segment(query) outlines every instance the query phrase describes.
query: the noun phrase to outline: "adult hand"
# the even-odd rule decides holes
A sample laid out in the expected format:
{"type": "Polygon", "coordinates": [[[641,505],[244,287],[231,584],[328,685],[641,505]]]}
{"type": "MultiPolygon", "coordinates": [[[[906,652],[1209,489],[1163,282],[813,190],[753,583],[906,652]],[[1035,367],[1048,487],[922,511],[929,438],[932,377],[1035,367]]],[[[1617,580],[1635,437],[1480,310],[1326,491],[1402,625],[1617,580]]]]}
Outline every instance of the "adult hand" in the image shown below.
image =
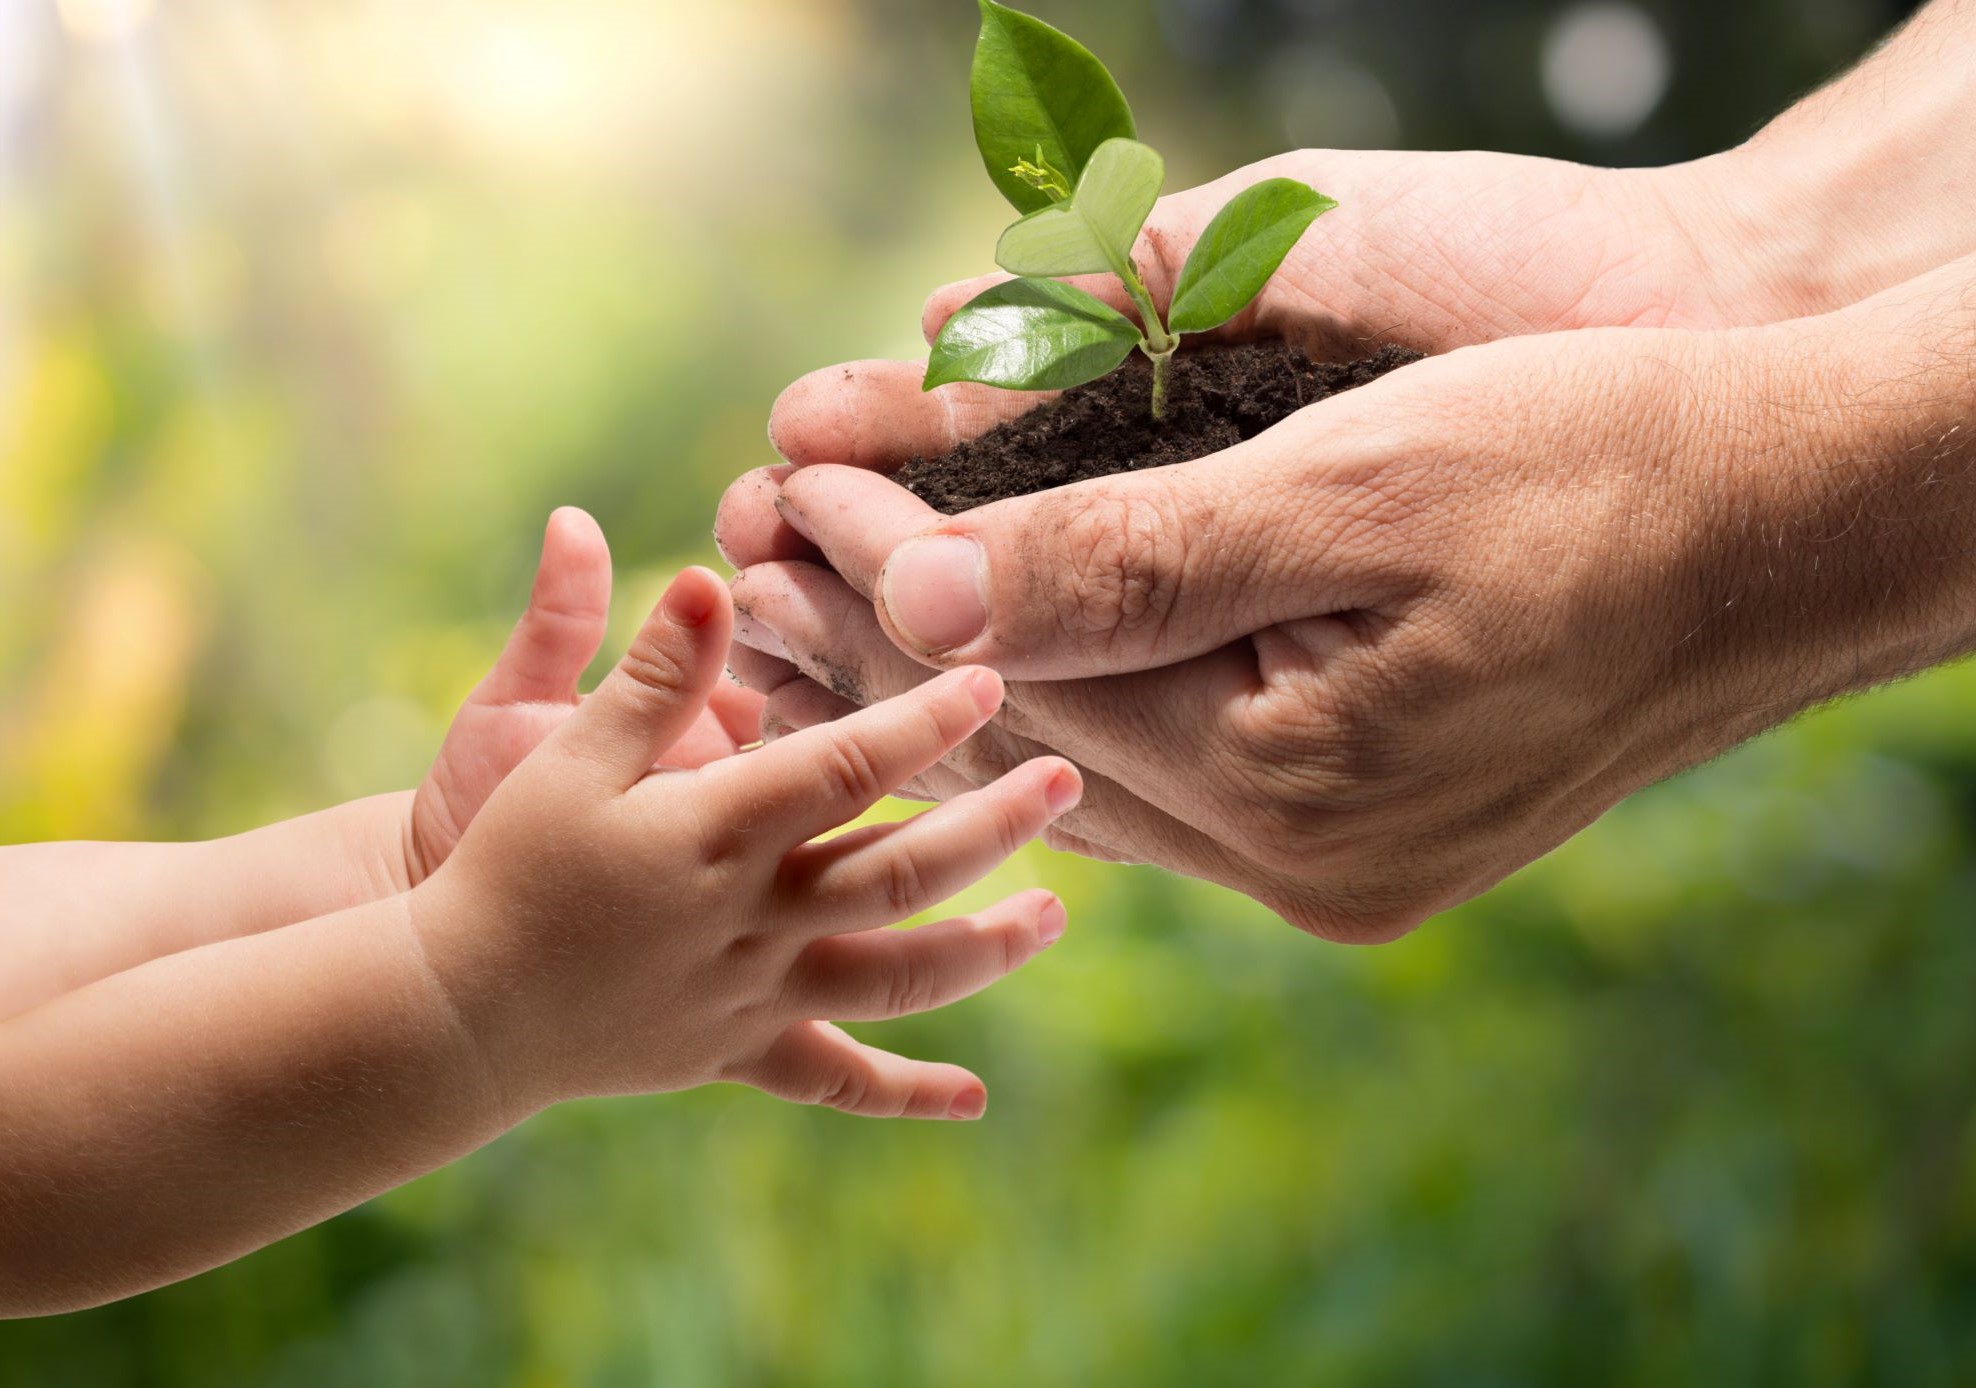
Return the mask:
{"type": "MultiPolygon", "coordinates": [[[[1215,182],[1160,199],[1134,255],[1153,297],[1164,305],[1199,232],[1238,189],[1271,177],[1303,179],[1341,202],[1304,236],[1255,300],[1210,338],[1282,339],[1321,359],[1364,355],[1368,343],[1396,342],[1430,352],[1516,334],[1589,326],[1725,326],[1794,316],[1813,307],[1818,293],[1800,277],[1770,273],[1727,209],[1726,190],[1738,175],[1728,156],[1667,170],[1605,170],[1551,160],[1490,153],[1300,151],[1259,162],[1215,182]]],[[[972,385],[942,387],[921,405],[922,362],[863,361],[821,369],[790,386],[774,404],[770,439],[789,465],[835,463],[890,471],[915,455],[934,455],[1036,405],[1042,396],[972,385]]],[[[736,483],[716,533],[724,552],[740,567],[801,543],[738,501],[761,492],[762,472],[736,483]]],[[[953,311],[1004,274],[948,284],[928,297],[921,325],[929,343],[953,311]]],[[[1130,312],[1112,277],[1088,276],[1071,281],[1130,312]]]]}
{"type": "MultiPolygon", "coordinates": [[[[1736,239],[1708,221],[1722,207],[1720,162],[1666,171],[1607,171],[1514,155],[1310,151],[1268,160],[1212,185],[1162,199],[1149,220],[1137,259],[1156,297],[1164,301],[1198,232],[1237,186],[1277,175],[1303,178],[1342,202],[1299,246],[1259,297],[1217,336],[1279,336],[1319,354],[1350,353],[1366,339],[1402,341],[1432,351],[1499,336],[1604,322],[1724,323],[1750,312],[1785,313],[1778,294],[1752,273],[1703,273],[1697,246],[1736,239]]],[[[767,585],[800,580],[811,607],[852,622],[877,565],[849,575],[858,588],[832,583],[817,548],[775,509],[781,485],[795,467],[838,464],[889,472],[915,455],[938,453],[1035,404],[1038,397],[963,384],[922,395],[918,363],[861,362],[816,372],[784,391],[771,416],[770,437],[789,463],[744,475],[724,497],[715,532],[722,550],[743,573],[741,618],[734,667],[759,689],[777,691],[769,729],[813,720],[878,692],[855,676],[849,647],[819,638],[801,652],[802,666],[759,651],[787,653],[768,623],[785,618],[767,585]],[[788,575],[751,569],[774,560],[811,565],[788,575]]],[[[1078,823],[1099,825],[1102,838],[1055,826],[1050,841],[1096,857],[1160,860],[1229,882],[1245,876],[1205,835],[1102,776],[1093,776],[1078,823]]],[[[1048,749],[1007,733],[1015,708],[953,761],[969,765],[920,777],[921,793],[949,796],[987,776],[988,768],[1048,749]]],[[[949,285],[929,298],[922,325],[930,341],[950,313],[988,281],[949,285]]],[[[1080,281],[1101,296],[1117,294],[1107,281],[1080,281]]]]}
{"type": "MultiPolygon", "coordinates": [[[[789,464],[744,476],[725,499],[716,532],[749,608],[736,667],[770,695],[769,727],[817,721],[964,649],[1026,675],[994,728],[921,787],[943,797],[1042,743],[1086,752],[1116,776],[1088,776],[1085,806],[1053,839],[1091,854],[1148,858],[1249,890],[1310,929],[1359,938],[1385,936],[1544,849],[1630,788],[1830,693],[1928,663],[1967,638],[1939,603],[1967,542],[1939,533],[1956,429],[1939,402],[1968,396],[1944,342],[1966,352],[1967,311],[1887,326],[1899,303],[1874,306],[1857,326],[1712,335],[1700,331],[1830,311],[1929,273],[1976,248],[1958,190],[1976,176],[1976,147],[1958,134],[1976,71],[1950,59],[1976,30],[1976,5],[1942,0],[1843,80],[1803,101],[1743,148],[1670,170],[1601,171],[1508,156],[1319,152],[1283,157],[1157,206],[1137,255],[1159,299],[1203,224],[1236,185],[1279,173],[1313,182],[1342,201],[1224,336],[1275,336],[1327,355],[1377,339],[1437,350],[1559,328],[1644,325],[1683,331],[1506,344],[1454,353],[1320,406],[1221,458],[934,521],[894,487],[818,463],[887,471],[1034,406],[1034,398],[963,385],[921,396],[918,364],[858,363],[814,373],[777,401],[770,436],[789,464]],[[887,583],[924,610],[879,618],[865,604],[895,543],[923,528],[979,540],[991,609],[977,636],[966,582],[926,544],[887,583]],[[1903,381],[1846,335],[1872,332],[1913,365],[1903,381]],[[1938,587],[1913,591],[1918,566],[1938,587]]],[[[936,292],[926,310],[929,335],[980,281],[936,292]]]]}
{"type": "MultiPolygon", "coordinates": [[[[1976,319],[1976,261],[1964,261],[1845,313],[1745,331],[1607,330],[1517,338],[1445,354],[1313,407],[1235,449],[1194,463],[1089,482],[944,519],[872,470],[823,464],[780,481],[780,513],[829,565],[788,558],[750,565],[735,583],[754,635],[835,694],[754,663],[772,721],[800,727],[920,681],[933,666],[984,662],[1013,677],[1000,729],[925,787],[942,797],[1045,745],[1091,771],[1067,846],[1152,861],[1241,888],[1311,932],[1354,941],[1390,938],[1555,845],[1627,793],[1837,693],[1927,665],[1969,644],[1973,562],[1964,468],[1976,319]]],[[[937,394],[888,437],[939,428],[937,394]]]]}
{"type": "MultiPolygon", "coordinates": [[[[1156,298],[1164,301],[1197,234],[1237,186],[1279,175],[1307,179],[1342,202],[1294,251],[1258,298],[1215,336],[1274,336],[1301,343],[1316,355],[1350,354],[1368,339],[1401,341],[1432,351],[1506,335],[1598,323],[1677,322],[1706,325],[1786,312],[1782,292],[1750,270],[1703,272],[1698,245],[1740,243],[1717,224],[1727,172],[1718,160],[1674,170],[1612,171],[1507,155],[1308,151],[1262,162],[1219,182],[1162,199],[1149,219],[1137,259],[1156,298]]],[[[747,473],[728,490],[716,524],[716,541],[738,570],[770,561],[822,561],[820,552],[774,509],[780,486],[794,467],[839,464],[890,472],[915,455],[935,454],[1037,404],[1037,396],[962,384],[922,395],[920,363],[859,362],[818,371],[791,386],[775,403],[769,435],[788,463],[747,473]]],[[[1143,845],[1195,838],[1169,817],[1141,811],[1135,832],[1111,831],[1140,848],[1111,848],[1055,827],[1051,840],[1093,855],[1164,856],[1143,845]]],[[[743,650],[735,668],[763,690],[788,685],[800,672],[792,663],[743,650]]],[[[985,279],[947,286],[929,298],[922,325],[930,341],[950,313],[990,281],[985,279]]],[[[773,632],[748,614],[746,593],[737,640],[764,650],[780,649],[773,632]]],[[[831,707],[823,688],[797,686],[782,691],[782,709],[831,707]]],[[[960,783],[935,773],[920,789],[957,791],[960,783]]],[[[1123,799],[1102,780],[1086,804],[1123,799]]],[[[1116,299],[1114,284],[1090,277],[1084,287],[1116,299]]],[[[832,606],[845,607],[846,589],[833,594],[832,606]]],[[[840,674],[824,682],[848,690],[840,674]]]]}

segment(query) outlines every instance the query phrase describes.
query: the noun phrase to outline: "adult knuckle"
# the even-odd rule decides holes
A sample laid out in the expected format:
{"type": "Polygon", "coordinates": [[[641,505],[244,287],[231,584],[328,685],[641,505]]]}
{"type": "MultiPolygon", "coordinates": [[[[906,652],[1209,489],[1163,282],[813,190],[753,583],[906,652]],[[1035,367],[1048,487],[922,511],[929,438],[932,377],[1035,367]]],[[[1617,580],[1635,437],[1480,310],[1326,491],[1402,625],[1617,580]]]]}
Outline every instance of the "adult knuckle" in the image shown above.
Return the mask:
{"type": "Polygon", "coordinates": [[[1221,773],[1235,796],[1260,813],[1275,815],[1293,806],[1320,812],[1364,810],[1377,806],[1388,796],[1403,759],[1405,739],[1395,735],[1394,720],[1402,714],[1393,691],[1360,680],[1340,677],[1319,681],[1300,681],[1272,696],[1253,700],[1230,713],[1224,729],[1230,751],[1221,773]]]}
{"type": "Polygon", "coordinates": [[[1097,493],[1065,501],[1057,519],[1066,565],[1057,588],[1057,617],[1067,634],[1073,637],[1111,639],[1157,633],[1167,624],[1178,601],[1187,555],[1186,533],[1163,492],[1137,490],[1125,493],[1097,493]]]}

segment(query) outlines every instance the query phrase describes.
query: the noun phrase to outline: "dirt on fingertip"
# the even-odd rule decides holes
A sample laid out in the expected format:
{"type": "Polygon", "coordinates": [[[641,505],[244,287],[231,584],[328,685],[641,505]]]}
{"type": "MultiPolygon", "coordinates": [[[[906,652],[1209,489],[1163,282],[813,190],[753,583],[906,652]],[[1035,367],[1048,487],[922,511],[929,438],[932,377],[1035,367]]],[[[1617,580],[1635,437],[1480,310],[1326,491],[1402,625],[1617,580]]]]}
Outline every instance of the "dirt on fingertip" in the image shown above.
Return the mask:
{"type": "Polygon", "coordinates": [[[1183,351],[1171,359],[1166,417],[1156,423],[1150,413],[1151,364],[1136,351],[1126,365],[1100,380],[1080,386],[935,458],[913,458],[893,479],[938,510],[949,515],[1000,500],[1117,473],[1189,461],[1226,449],[1267,429],[1303,407],[1421,359],[1422,353],[1390,344],[1365,359],[1341,363],[1313,361],[1300,350],[1277,342],[1209,346],[1183,351]]]}

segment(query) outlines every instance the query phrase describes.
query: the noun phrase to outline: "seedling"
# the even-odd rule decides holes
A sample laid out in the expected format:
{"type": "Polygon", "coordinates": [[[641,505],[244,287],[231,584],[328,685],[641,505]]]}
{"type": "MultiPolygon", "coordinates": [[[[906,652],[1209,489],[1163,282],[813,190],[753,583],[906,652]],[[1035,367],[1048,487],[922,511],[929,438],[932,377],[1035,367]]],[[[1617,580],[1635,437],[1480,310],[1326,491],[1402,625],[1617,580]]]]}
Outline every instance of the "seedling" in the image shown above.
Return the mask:
{"type": "Polygon", "coordinates": [[[998,265],[1019,277],[980,294],[950,317],[931,349],[923,389],[964,380],[1023,390],[1061,390],[1100,378],[1121,365],[1136,346],[1152,363],[1151,413],[1156,420],[1164,416],[1168,365],[1182,335],[1220,327],[1255,298],[1311,221],[1338,204],[1297,180],[1265,179],[1237,194],[1208,224],[1182,268],[1163,320],[1130,253],[1165,181],[1163,159],[1138,139],[1131,111],[1108,69],[1080,43],[1033,17],[988,0],[980,0],[982,22],[971,73],[971,102],[976,143],[993,183],[1023,216],[1004,231],[995,250],[998,265]],[[1116,276],[1139,321],[1135,322],[1097,298],[1054,277],[1108,272],[1116,276]]]}

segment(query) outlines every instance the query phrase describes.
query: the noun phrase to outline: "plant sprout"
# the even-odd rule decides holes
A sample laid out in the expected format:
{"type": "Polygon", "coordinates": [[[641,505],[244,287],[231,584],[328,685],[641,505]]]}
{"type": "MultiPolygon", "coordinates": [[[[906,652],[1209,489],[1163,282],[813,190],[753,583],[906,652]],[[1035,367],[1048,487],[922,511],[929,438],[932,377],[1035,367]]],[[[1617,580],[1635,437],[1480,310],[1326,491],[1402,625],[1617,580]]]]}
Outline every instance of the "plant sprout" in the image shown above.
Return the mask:
{"type": "Polygon", "coordinates": [[[1220,327],[1254,299],[1310,223],[1337,203],[1296,180],[1272,177],[1240,192],[1213,217],[1185,262],[1163,320],[1130,253],[1165,181],[1163,159],[1138,139],[1130,109],[1110,72],[1081,44],[1039,20],[989,0],[980,0],[982,22],[971,73],[971,100],[976,143],[993,183],[1023,216],[1004,231],[996,248],[996,263],[1019,278],[989,288],[951,316],[931,349],[923,389],[963,380],[1022,390],[1061,390],[1097,379],[1118,367],[1136,346],[1152,363],[1151,413],[1156,420],[1164,416],[1168,365],[1182,335],[1220,327]],[[1108,272],[1116,276],[1139,321],[1055,277],[1108,272]]]}

